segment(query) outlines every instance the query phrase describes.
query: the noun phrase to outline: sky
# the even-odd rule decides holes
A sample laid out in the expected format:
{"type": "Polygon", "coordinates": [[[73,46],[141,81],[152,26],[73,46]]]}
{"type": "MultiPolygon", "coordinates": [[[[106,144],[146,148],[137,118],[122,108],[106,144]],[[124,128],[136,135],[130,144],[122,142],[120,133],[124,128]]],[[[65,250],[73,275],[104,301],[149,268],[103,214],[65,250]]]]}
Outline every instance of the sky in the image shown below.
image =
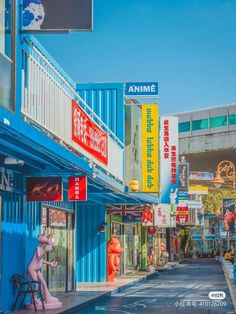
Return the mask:
{"type": "Polygon", "coordinates": [[[159,98],[160,112],[164,114],[187,111],[232,103],[236,103],[236,0],[94,0],[94,30],[90,32],[77,32],[66,34],[53,34],[37,35],[37,38],[71,77],[75,82],[117,82],[158,81],[159,85],[159,98]]]}

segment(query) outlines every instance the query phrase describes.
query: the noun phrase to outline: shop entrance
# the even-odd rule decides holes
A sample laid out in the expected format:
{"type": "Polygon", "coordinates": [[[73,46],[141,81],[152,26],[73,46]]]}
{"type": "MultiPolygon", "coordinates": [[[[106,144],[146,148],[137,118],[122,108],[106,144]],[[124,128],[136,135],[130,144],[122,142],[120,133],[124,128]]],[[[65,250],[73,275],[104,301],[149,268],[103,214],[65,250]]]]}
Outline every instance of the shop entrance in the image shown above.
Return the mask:
{"type": "Polygon", "coordinates": [[[133,272],[137,270],[138,264],[138,253],[139,255],[138,246],[138,238],[137,231],[135,225],[136,224],[126,224],[118,222],[112,222],[111,227],[111,234],[114,235],[120,240],[121,246],[123,250],[120,256],[119,276],[126,275],[133,272]]]}
{"type": "Polygon", "coordinates": [[[54,242],[53,249],[47,256],[47,260],[50,261],[54,260],[58,262],[58,266],[56,268],[52,268],[47,265],[43,264],[43,274],[47,281],[48,286],[51,292],[55,294],[66,292],[70,291],[74,289],[74,244],[73,229],[74,214],[70,212],[64,211],[58,208],[52,208],[44,206],[43,209],[42,220],[43,232],[51,236],[54,242]]]}

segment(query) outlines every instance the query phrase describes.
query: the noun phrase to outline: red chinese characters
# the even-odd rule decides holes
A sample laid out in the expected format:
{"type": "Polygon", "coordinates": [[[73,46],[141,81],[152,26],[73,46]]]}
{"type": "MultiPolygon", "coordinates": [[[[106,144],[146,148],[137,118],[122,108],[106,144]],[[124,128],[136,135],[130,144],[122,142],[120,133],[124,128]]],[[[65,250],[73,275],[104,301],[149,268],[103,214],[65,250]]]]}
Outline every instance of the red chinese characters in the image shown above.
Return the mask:
{"type": "Polygon", "coordinates": [[[78,144],[85,150],[95,157],[98,160],[107,165],[108,163],[108,135],[95,123],[93,121],[80,107],[73,99],[72,102],[72,140],[78,144]]]}
{"type": "Polygon", "coordinates": [[[169,159],[170,150],[169,145],[169,120],[164,120],[164,157],[165,159],[169,159]]]}
{"type": "Polygon", "coordinates": [[[176,146],[172,145],[174,146],[171,146],[171,182],[172,184],[176,184],[176,179],[177,181],[176,174],[176,167],[177,159],[176,146]]]}

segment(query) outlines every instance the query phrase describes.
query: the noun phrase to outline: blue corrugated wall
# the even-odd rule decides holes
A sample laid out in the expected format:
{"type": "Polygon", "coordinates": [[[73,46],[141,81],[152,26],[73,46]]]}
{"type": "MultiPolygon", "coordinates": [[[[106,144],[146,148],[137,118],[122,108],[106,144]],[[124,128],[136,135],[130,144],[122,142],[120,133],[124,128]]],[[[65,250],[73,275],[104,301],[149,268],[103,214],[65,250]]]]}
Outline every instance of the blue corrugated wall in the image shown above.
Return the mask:
{"type": "Polygon", "coordinates": [[[94,111],[101,119],[124,144],[124,83],[88,83],[84,84],[82,83],[78,83],[76,88],[80,95],[94,111]]]}
{"type": "Polygon", "coordinates": [[[1,258],[2,266],[2,277],[0,299],[0,309],[7,313],[10,310],[13,304],[16,293],[11,282],[11,277],[13,273],[25,274],[26,266],[31,258],[37,242],[36,238],[40,231],[41,212],[39,203],[28,203],[27,205],[23,202],[24,196],[6,192],[2,192],[2,254],[1,258]]]}
{"type": "Polygon", "coordinates": [[[97,205],[87,204],[85,205],[79,205],[76,210],[76,233],[75,231],[76,236],[75,240],[76,250],[76,282],[101,282],[106,280],[106,244],[105,233],[98,234],[99,229],[99,225],[105,222],[105,205],[97,205]]]}

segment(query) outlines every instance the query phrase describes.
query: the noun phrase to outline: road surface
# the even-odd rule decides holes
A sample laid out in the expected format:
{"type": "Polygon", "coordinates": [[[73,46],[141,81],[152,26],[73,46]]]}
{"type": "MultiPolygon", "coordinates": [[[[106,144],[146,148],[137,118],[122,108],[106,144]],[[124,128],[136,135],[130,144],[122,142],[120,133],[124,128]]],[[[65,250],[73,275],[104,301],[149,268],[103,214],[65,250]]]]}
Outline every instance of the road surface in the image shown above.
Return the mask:
{"type": "Polygon", "coordinates": [[[109,314],[150,313],[171,313],[175,314],[180,313],[216,313],[220,314],[227,313],[235,313],[233,307],[226,281],[220,264],[212,259],[193,259],[185,262],[172,269],[162,271],[151,279],[133,286],[124,290],[123,292],[114,294],[110,297],[105,298],[99,302],[77,312],[79,314],[109,314]],[[220,291],[225,293],[226,297],[221,300],[211,300],[208,295],[212,291],[220,291]]]}

